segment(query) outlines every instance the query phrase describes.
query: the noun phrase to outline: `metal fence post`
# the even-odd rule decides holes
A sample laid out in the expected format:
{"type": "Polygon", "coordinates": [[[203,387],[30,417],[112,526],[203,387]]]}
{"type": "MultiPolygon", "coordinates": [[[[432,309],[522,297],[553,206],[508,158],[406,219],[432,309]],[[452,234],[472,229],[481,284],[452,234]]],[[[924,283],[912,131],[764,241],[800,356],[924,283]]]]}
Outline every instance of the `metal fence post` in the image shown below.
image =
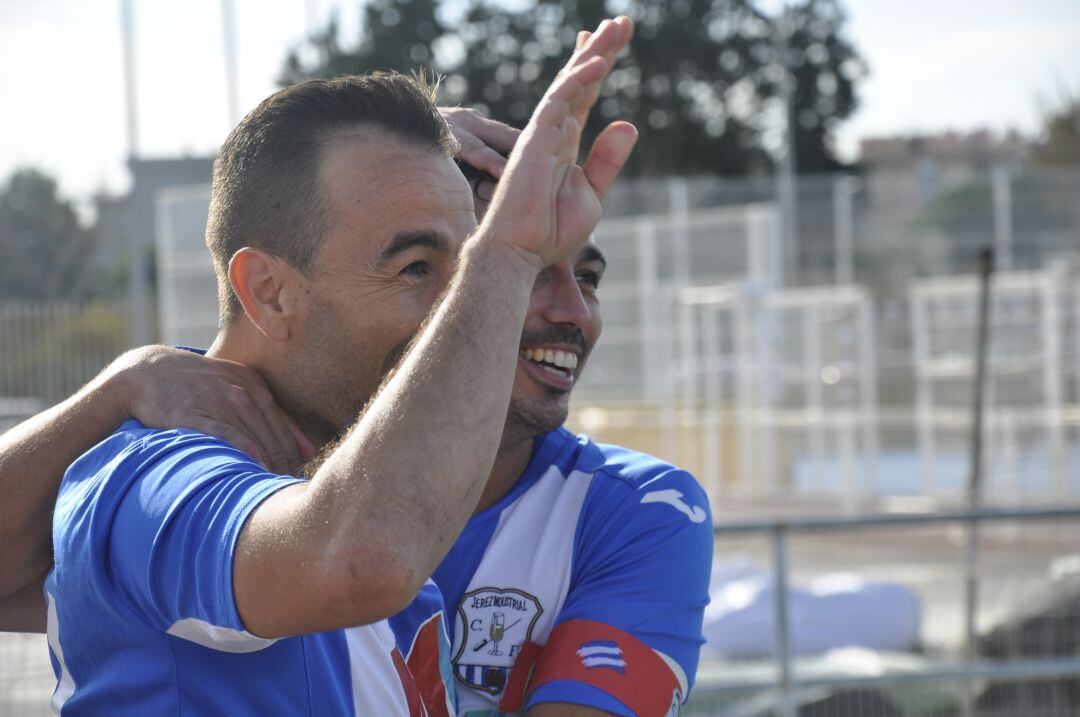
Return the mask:
{"type": "Polygon", "coordinates": [[[846,174],[833,179],[834,254],[834,274],[836,283],[842,285],[854,283],[854,196],[856,189],[856,179],[846,174]]]}
{"type": "Polygon", "coordinates": [[[1007,169],[1003,167],[996,167],[992,172],[992,189],[993,231],[995,255],[995,260],[1001,270],[1012,270],[1013,220],[1011,182],[1011,178],[1007,169]]]}
{"type": "Polygon", "coordinates": [[[796,717],[797,711],[793,692],[790,637],[789,630],[788,579],[787,552],[787,533],[785,524],[775,524],[772,528],[774,580],[774,632],[776,660],[779,674],[780,700],[779,717],[796,717]]]}

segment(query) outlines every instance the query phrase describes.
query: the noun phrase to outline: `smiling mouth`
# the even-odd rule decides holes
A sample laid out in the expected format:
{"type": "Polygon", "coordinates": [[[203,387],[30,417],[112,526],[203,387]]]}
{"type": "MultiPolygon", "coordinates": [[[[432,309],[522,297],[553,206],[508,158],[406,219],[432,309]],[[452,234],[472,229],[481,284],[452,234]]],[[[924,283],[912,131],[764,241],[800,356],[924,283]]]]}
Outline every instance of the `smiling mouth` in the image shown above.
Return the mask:
{"type": "Polygon", "coordinates": [[[540,348],[526,348],[521,351],[521,356],[528,361],[554,376],[564,379],[572,379],[579,362],[578,356],[573,353],[561,350],[540,348]]]}

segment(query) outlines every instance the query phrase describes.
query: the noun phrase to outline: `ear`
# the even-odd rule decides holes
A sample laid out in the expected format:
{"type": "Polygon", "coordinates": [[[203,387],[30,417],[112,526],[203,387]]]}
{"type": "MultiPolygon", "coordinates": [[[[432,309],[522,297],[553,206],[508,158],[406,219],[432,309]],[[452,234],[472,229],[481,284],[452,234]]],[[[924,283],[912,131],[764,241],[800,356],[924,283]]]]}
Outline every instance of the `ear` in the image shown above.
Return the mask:
{"type": "Polygon", "coordinates": [[[245,247],[235,253],[229,264],[229,278],[233,289],[251,322],[270,340],[281,341],[288,339],[297,320],[306,314],[307,281],[303,275],[283,260],[258,249],[245,247]]]}

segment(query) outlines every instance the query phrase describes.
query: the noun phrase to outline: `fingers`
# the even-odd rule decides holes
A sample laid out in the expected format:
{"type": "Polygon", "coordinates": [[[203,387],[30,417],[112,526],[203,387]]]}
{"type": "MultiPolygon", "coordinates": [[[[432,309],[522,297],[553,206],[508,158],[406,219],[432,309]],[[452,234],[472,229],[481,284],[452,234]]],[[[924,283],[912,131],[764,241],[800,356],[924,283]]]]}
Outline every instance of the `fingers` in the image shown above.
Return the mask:
{"type": "Polygon", "coordinates": [[[580,237],[589,235],[583,228],[594,226],[599,215],[601,199],[625,163],[637,134],[630,125],[614,130],[596,146],[590,169],[592,177],[587,176],[584,169],[575,165],[579,155],[581,132],[598,97],[600,84],[613,68],[615,56],[626,46],[633,32],[633,24],[627,17],[603,22],[593,33],[584,32],[578,35],[575,52],[546,91],[515,149],[493,198],[492,210],[487,212],[481,226],[483,230],[505,221],[517,228],[509,234],[493,230],[494,234],[514,237],[511,243],[541,268],[557,261],[578,247],[580,237]]]}
{"type": "Polygon", "coordinates": [[[474,136],[466,136],[456,133],[459,143],[459,150],[455,158],[460,160],[475,168],[479,169],[496,178],[500,177],[506,165],[506,158],[497,151],[474,136]]]}
{"type": "Polygon", "coordinates": [[[569,69],[554,81],[545,97],[541,102],[537,118],[556,125],[561,117],[570,114],[577,115],[575,111],[582,100],[583,94],[590,84],[600,82],[607,73],[609,68],[607,62],[599,56],[593,56],[588,60],[569,69]]]}
{"type": "Polygon", "coordinates": [[[447,121],[459,143],[460,148],[456,158],[497,178],[501,175],[506,163],[505,156],[513,149],[521,130],[485,117],[477,111],[469,108],[439,108],[440,112],[447,121]]]}
{"type": "Polygon", "coordinates": [[[504,123],[482,116],[479,112],[475,112],[472,130],[473,134],[488,147],[500,153],[505,154],[511,151],[522,131],[504,123]]]}
{"type": "Polygon", "coordinates": [[[599,85],[611,70],[615,56],[629,41],[633,33],[633,22],[627,17],[621,16],[613,20],[604,20],[594,33],[581,32],[578,36],[579,51],[574,54],[549,88],[534,119],[545,120],[550,125],[559,124],[566,110],[574,116],[579,126],[584,126],[588,113],[599,95],[599,85]]]}
{"type": "Polygon", "coordinates": [[[475,188],[475,194],[476,198],[484,202],[490,202],[493,198],[497,187],[497,183],[489,180],[481,179],[477,184],[475,188]]]}
{"type": "Polygon", "coordinates": [[[613,67],[616,55],[627,45],[633,34],[633,22],[627,17],[621,16],[613,20],[604,20],[594,33],[581,32],[578,36],[575,52],[548,91],[549,97],[558,95],[571,103],[571,110],[580,126],[585,126],[589,112],[599,96],[601,83],[613,67]],[[597,57],[602,58],[605,64],[605,70],[598,76],[591,76],[587,79],[583,79],[581,88],[563,82],[568,76],[572,75],[583,66],[593,62],[597,57]]]}
{"type": "Polygon", "coordinates": [[[572,65],[588,58],[593,55],[603,56],[609,63],[613,62],[614,58],[629,42],[633,34],[633,22],[627,16],[619,16],[613,20],[609,19],[601,22],[596,31],[583,37],[583,33],[579,33],[578,40],[579,44],[568,65],[572,65]]]}
{"type": "Polygon", "coordinates": [[[297,423],[289,416],[281,411],[281,416],[283,417],[291,435],[297,446],[301,460],[305,463],[315,457],[317,451],[314,445],[302,431],[297,423]]]}
{"type": "Polygon", "coordinates": [[[305,461],[299,445],[294,435],[292,422],[276,404],[269,391],[259,378],[259,384],[255,386],[248,385],[244,387],[252,402],[251,406],[255,412],[251,420],[265,427],[261,434],[269,436],[271,443],[264,446],[264,453],[268,455],[271,464],[269,468],[281,474],[298,475],[305,461]]]}
{"type": "Polygon", "coordinates": [[[284,443],[292,444],[294,453],[299,454],[295,450],[295,443],[286,430],[285,441],[275,433],[268,416],[264,415],[250,391],[245,386],[235,385],[230,387],[228,399],[229,407],[222,412],[222,417],[232,425],[242,430],[258,445],[260,452],[265,458],[265,462],[260,461],[267,469],[273,472],[285,474],[291,472],[284,443]]]}
{"type": "Polygon", "coordinates": [[[619,121],[608,125],[596,139],[583,166],[585,176],[601,202],[624,166],[638,138],[638,133],[635,127],[630,123],[619,121]]]}

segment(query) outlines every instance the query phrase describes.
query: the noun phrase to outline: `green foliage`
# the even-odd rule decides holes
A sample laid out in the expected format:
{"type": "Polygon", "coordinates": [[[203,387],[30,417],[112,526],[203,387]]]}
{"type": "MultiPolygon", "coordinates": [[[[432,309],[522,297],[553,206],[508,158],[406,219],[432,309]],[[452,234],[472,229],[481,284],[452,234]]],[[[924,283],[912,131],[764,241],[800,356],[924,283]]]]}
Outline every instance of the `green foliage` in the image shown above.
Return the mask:
{"type": "Polygon", "coordinates": [[[489,0],[469,0],[458,17],[446,18],[437,0],[374,0],[366,7],[363,31],[355,50],[343,48],[335,22],[314,37],[306,48],[289,56],[281,80],[287,85],[309,77],[329,77],[378,69],[414,70],[423,65],[445,75],[441,100],[450,104],[469,103],[510,124],[523,127],[541,94],[573,48],[578,28],[594,28],[601,19],[621,11],[636,20],[637,37],[608,80],[585,133],[587,142],[610,121],[624,118],[636,124],[643,135],[627,169],[630,174],[714,173],[736,175],[768,170],[773,162],[765,147],[769,111],[775,119],[783,74],[778,63],[785,36],[795,85],[793,94],[798,171],[809,172],[838,168],[829,142],[836,123],[851,114],[856,105],[854,84],[864,71],[863,63],[842,33],[845,18],[836,0],[805,0],[792,6],[785,25],[761,12],[752,0],[535,0],[512,12],[489,0]]]}
{"type": "Polygon", "coordinates": [[[844,38],[842,31],[845,17],[836,0],[808,0],[792,7],[789,45],[794,78],[793,117],[796,135],[796,164],[799,171],[834,171],[844,167],[832,154],[831,135],[840,121],[853,113],[857,105],[855,82],[866,73],[867,68],[852,44],[844,38]]]}
{"type": "Polygon", "coordinates": [[[1057,107],[1046,113],[1043,124],[1042,138],[1035,148],[1035,157],[1038,162],[1050,166],[1073,166],[1080,165],[1080,94],[1064,94],[1059,102],[1057,107]]]}
{"type": "Polygon", "coordinates": [[[93,286],[85,266],[97,240],[94,233],[82,226],[72,205],[58,196],[55,181],[35,169],[23,169],[15,172],[0,190],[0,299],[34,299],[47,300],[79,297],[87,294],[93,286]]]}

